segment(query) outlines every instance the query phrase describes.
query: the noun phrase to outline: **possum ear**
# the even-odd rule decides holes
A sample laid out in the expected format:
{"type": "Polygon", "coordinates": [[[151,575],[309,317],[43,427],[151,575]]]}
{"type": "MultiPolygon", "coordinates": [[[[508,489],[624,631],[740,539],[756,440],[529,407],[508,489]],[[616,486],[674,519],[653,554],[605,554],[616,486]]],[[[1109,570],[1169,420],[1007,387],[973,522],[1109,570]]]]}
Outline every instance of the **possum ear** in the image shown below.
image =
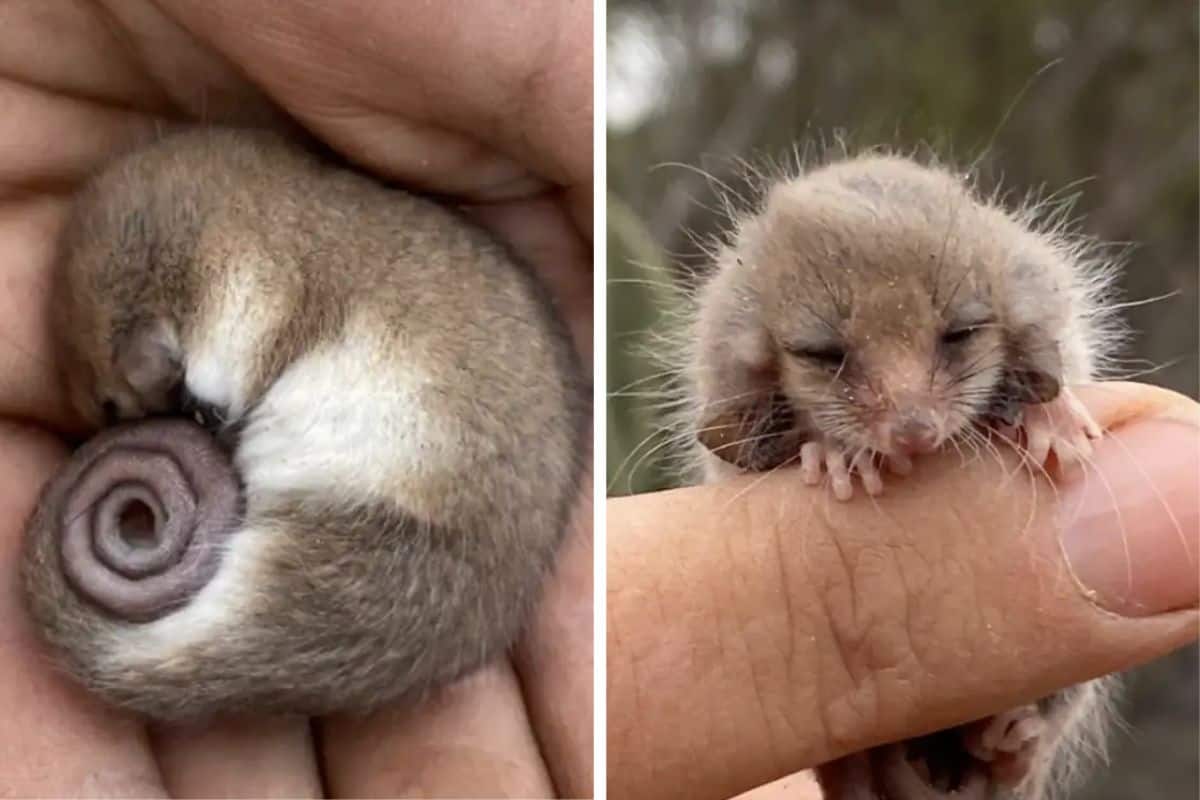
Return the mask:
{"type": "Polygon", "coordinates": [[[138,398],[145,410],[159,412],[167,410],[176,404],[178,390],[183,377],[182,354],[175,332],[164,322],[140,324],[118,341],[116,351],[116,366],[138,398]]]}
{"type": "Polygon", "coordinates": [[[781,392],[774,391],[750,398],[734,406],[730,406],[703,420],[697,435],[699,442],[715,456],[746,471],[759,472],[776,468],[797,456],[801,446],[810,437],[799,423],[794,407],[781,392]]]}
{"type": "Polygon", "coordinates": [[[764,471],[777,467],[796,456],[804,440],[795,410],[779,390],[779,364],[773,340],[765,328],[757,326],[736,326],[725,331],[711,354],[710,376],[721,389],[723,400],[706,405],[696,433],[697,440],[715,456],[745,471],[764,471]]]}
{"type": "Polygon", "coordinates": [[[1009,363],[1006,388],[1014,399],[1024,404],[1041,404],[1055,399],[1061,391],[1062,359],[1057,342],[1040,330],[1031,327],[1020,332],[1011,339],[1009,349],[1009,363]]]}

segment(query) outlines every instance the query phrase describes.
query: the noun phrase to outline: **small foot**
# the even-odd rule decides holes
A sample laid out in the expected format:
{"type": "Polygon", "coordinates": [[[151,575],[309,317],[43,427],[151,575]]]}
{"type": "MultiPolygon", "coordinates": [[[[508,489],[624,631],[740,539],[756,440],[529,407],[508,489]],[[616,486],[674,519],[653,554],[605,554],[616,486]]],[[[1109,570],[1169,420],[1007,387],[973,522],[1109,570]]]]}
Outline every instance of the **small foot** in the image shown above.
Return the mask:
{"type": "Polygon", "coordinates": [[[1066,468],[1088,458],[1092,451],[1091,441],[1101,437],[1102,431],[1088,411],[1069,389],[1063,388],[1055,399],[1043,404],[1028,406],[1023,413],[1023,426],[1028,457],[1038,468],[1045,464],[1050,453],[1054,454],[1061,468],[1066,468]]]}
{"type": "Polygon", "coordinates": [[[1030,770],[1039,745],[1047,729],[1047,722],[1036,705],[1029,705],[993,716],[967,727],[964,736],[964,746],[972,756],[987,765],[993,782],[998,785],[1013,786],[1020,782],[1030,770]]]}
{"type": "MultiPolygon", "coordinates": [[[[877,496],[883,493],[883,481],[879,463],[871,453],[864,453],[852,458],[835,445],[820,441],[810,441],[801,446],[800,468],[802,479],[808,486],[815,486],[820,483],[824,474],[828,474],[833,494],[840,501],[849,501],[854,495],[853,476],[857,476],[869,496],[877,496]]],[[[886,461],[892,471],[898,474],[905,474],[905,467],[911,469],[911,463],[904,459],[898,463],[891,460],[886,461]]]]}

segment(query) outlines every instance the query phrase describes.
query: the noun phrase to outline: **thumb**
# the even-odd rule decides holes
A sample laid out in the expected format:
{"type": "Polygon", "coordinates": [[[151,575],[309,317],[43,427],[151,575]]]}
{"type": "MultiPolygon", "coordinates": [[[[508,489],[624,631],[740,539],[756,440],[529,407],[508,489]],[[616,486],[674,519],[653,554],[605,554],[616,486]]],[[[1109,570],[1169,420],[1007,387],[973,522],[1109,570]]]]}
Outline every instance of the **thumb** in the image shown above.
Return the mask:
{"type": "Polygon", "coordinates": [[[1023,469],[1009,452],[965,460],[952,453],[923,461],[914,476],[892,482],[879,502],[836,503],[824,492],[807,490],[789,470],[723,484],[609,501],[609,775],[613,797],[727,797],[789,773],[868,747],[944,728],[1028,702],[1062,687],[1164,656],[1197,636],[1200,449],[1200,407],[1177,394],[1133,384],[1104,384],[1079,393],[1100,421],[1110,428],[1089,469],[1055,486],[1023,469]]]}

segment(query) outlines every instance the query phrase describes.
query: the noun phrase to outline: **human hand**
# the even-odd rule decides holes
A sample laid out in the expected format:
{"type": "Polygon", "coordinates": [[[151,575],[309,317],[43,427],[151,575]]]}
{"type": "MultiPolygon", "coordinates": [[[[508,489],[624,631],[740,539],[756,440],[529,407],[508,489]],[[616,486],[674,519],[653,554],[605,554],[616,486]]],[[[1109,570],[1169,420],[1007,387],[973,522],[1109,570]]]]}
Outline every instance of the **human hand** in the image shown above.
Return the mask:
{"type": "MultiPolygon", "coordinates": [[[[1197,638],[1200,595],[1200,405],[1153,387],[1115,383],[1092,386],[1079,393],[1096,418],[1109,429],[1084,477],[1066,475],[1055,488],[1017,467],[1007,453],[1002,466],[988,457],[963,464],[953,452],[924,460],[915,475],[894,483],[879,501],[842,504],[798,483],[791,470],[712,486],[608,500],[608,766],[610,798],[726,798],[852,752],[942,729],[1021,705],[1070,685],[1149,661],[1197,638]]],[[[814,785],[797,775],[786,789],[819,796],[814,785]]],[[[783,796],[778,782],[747,794],[755,798],[783,796]]]]}
{"type": "Polygon", "coordinates": [[[46,327],[47,277],[56,235],[74,187],[115,151],[167,124],[198,121],[283,125],[281,108],[347,158],[386,178],[460,199],[516,248],[550,284],[587,364],[591,340],[591,4],[449,2],[438,4],[211,2],[28,2],[7,3],[0,43],[0,88],[7,124],[0,128],[0,243],[8,263],[0,295],[0,417],[22,422],[0,424],[0,624],[8,634],[0,654],[1,749],[10,768],[0,780],[0,794],[58,796],[89,794],[191,795],[424,794],[587,795],[591,786],[591,482],[585,484],[573,530],[538,617],[514,658],[447,689],[426,706],[360,720],[321,720],[315,738],[307,721],[231,720],[197,729],[151,727],[101,706],[49,668],[19,608],[15,562],[22,526],[40,485],[65,455],[51,431],[70,427],[46,327]]]}

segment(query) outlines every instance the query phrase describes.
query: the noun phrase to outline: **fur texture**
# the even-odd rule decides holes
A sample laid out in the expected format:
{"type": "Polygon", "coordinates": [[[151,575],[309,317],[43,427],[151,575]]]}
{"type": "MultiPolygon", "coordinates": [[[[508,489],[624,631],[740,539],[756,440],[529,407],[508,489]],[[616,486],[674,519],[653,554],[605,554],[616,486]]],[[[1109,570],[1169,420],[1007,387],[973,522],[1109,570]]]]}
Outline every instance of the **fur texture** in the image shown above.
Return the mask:
{"type": "MultiPolygon", "coordinates": [[[[677,321],[657,350],[667,381],[662,404],[670,422],[660,447],[679,460],[684,483],[714,482],[742,472],[764,471],[801,462],[802,444],[815,440],[847,454],[852,468],[893,455],[890,432],[919,412],[921,424],[936,432],[936,444],[980,451],[985,427],[1014,421],[1028,408],[1059,401],[1070,387],[1104,375],[1124,335],[1113,310],[1110,288],[1119,263],[1108,248],[1076,233],[1068,219],[1070,202],[1032,198],[1010,211],[998,196],[981,196],[970,177],[940,165],[893,154],[870,152],[803,166],[796,174],[762,175],[761,200],[739,211],[729,199],[730,230],[710,247],[713,267],[681,301],[677,321]]],[[[1026,778],[1004,797],[1042,800],[1071,785],[1087,758],[1101,757],[1114,681],[1108,679],[1073,688],[1040,704],[1048,726],[1026,778]]],[[[879,756],[866,754],[824,768],[826,789],[837,800],[878,797],[869,776],[879,756]]],[[[932,790],[918,797],[956,797],[932,790]]],[[[1002,796],[994,785],[983,797],[1002,796]]]]}
{"type": "Polygon", "coordinates": [[[185,605],[146,623],[104,614],[63,580],[55,530],[63,488],[51,483],[30,525],[23,571],[28,604],[42,632],[80,681],[109,700],[159,718],[195,717],[234,707],[309,714],[369,709],[453,679],[503,653],[519,632],[553,562],[580,481],[588,410],[583,375],[564,328],[539,283],[488,235],[443,207],[325,162],[271,132],[206,129],[175,135],[118,159],[81,193],[62,240],[54,288],[54,325],[71,399],[92,425],[190,408],[227,443],[244,505],[224,545],[217,572],[185,605]]]}

